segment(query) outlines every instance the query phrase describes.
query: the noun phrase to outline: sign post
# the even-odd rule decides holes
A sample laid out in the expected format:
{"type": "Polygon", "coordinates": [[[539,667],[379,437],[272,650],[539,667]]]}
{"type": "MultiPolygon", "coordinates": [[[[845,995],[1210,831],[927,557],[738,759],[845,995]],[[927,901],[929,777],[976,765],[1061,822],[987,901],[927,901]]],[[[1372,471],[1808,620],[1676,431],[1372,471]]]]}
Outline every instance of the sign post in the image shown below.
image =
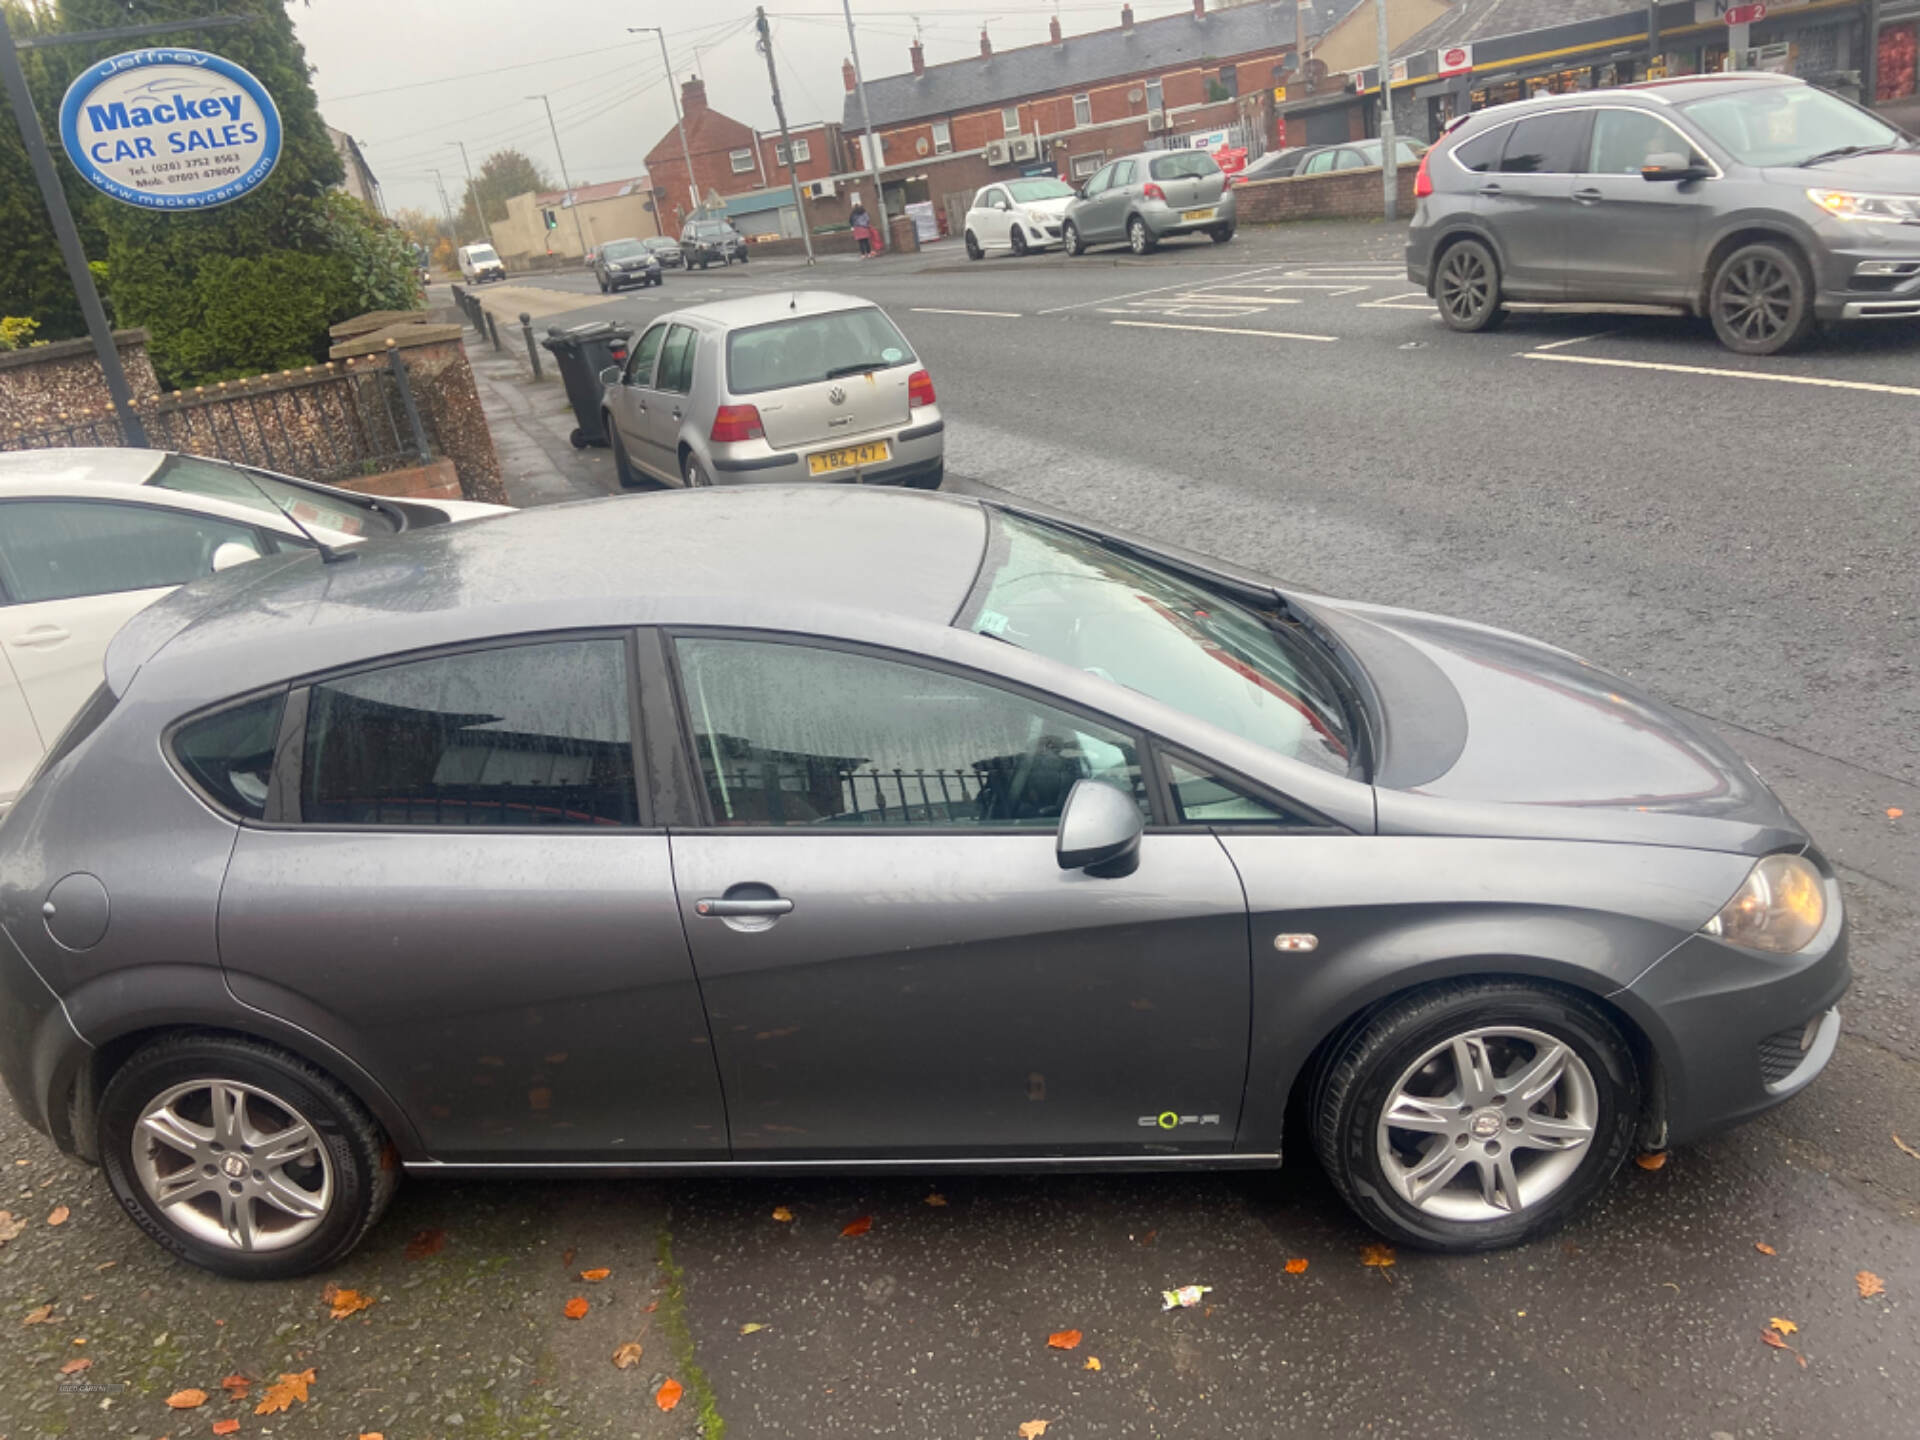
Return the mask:
{"type": "Polygon", "coordinates": [[[1750,26],[1766,18],[1767,8],[1763,2],[1727,6],[1725,17],[1728,28],[1728,54],[1725,69],[1734,70],[1744,68],[1745,59],[1750,47],[1750,26]]]}

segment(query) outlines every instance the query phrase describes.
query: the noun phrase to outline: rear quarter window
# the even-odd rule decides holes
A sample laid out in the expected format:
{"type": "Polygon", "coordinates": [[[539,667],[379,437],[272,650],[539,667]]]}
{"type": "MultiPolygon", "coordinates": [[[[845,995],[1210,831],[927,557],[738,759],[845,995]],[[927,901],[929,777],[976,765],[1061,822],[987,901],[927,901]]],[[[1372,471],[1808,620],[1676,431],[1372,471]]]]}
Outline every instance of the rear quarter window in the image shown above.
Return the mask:
{"type": "Polygon", "coordinates": [[[1473,173],[1489,173],[1497,167],[1510,127],[1502,125],[1472,135],[1454,146],[1452,156],[1461,166],[1473,173]]]}
{"type": "Polygon", "coordinates": [[[173,749],[177,760],[190,779],[221,808],[246,818],[261,819],[265,814],[285,695],[281,692],[237,705],[183,725],[174,736],[173,749]]]}

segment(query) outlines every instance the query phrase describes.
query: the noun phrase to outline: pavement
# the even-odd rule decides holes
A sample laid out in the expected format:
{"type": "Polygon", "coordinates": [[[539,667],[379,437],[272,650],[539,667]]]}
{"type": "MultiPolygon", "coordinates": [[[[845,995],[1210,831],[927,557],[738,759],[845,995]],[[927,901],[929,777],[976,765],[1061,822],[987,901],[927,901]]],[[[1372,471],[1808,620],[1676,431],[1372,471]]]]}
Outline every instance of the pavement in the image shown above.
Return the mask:
{"type": "MultiPolygon", "coordinates": [[[[932,373],[948,420],[950,487],[1034,498],[1267,570],[1309,588],[1447,612],[1535,634],[1625,672],[1719,727],[1767,776],[1838,864],[1849,898],[1857,973],[1835,1062],[1806,1094],[1742,1129],[1622,1173],[1599,1204],[1549,1240],[1464,1260],[1403,1253],[1381,1267],[1297,1139],[1278,1173],[1034,1178],[409,1182],[367,1244],[333,1274],[274,1286],[222,1282],[168,1261],[124,1220],[99,1177],[0,1114],[0,1160],[27,1228],[1,1250],[0,1436],[196,1436],[233,1417],[245,1435],[314,1436],[1014,1436],[1035,1419],[1054,1437],[1691,1437],[1695,1440],[1863,1440],[1920,1435],[1920,1156],[1920,1074],[1920,725],[1915,434],[1920,434],[1920,329],[1846,331],[1790,358],[1735,358],[1696,320],[1529,311],[1496,335],[1454,336],[1403,281],[1394,228],[1332,223],[1243,232],[1231,245],[969,263],[953,251],[669,275],[662,289],[601,298],[586,273],[520,278],[487,296],[547,323],[647,317],[718,295],[821,286],[872,296],[895,316],[932,373]],[[264,1417],[219,1389],[229,1373],[263,1379],[312,1367],[308,1400],[264,1417]],[[334,1321],[321,1295],[329,1282],[377,1298],[371,1309],[334,1321]],[[1160,1289],[1210,1284],[1201,1306],[1163,1314],[1160,1289]],[[214,1397],[191,1411],[164,1404],[186,1386],[214,1397]],[[652,1399],[669,1376],[686,1392],[671,1412],[652,1399]],[[611,1358],[629,1340],[643,1349],[629,1370],[611,1358]]],[[[558,385],[533,382],[508,332],[498,354],[468,335],[514,498],[530,503],[613,491],[605,451],[574,450],[558,385]]]]}

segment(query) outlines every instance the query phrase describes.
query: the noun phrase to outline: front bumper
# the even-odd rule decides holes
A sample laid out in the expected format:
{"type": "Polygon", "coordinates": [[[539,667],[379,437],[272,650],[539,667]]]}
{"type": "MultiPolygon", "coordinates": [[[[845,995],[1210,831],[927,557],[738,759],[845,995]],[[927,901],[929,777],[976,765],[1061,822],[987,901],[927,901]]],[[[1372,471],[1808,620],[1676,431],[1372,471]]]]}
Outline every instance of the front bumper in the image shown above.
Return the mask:
{"type": "Polygon", "coordinates": [[[1821,242],[1815,253],[1816,284],[1815,313],[1823,320],[1850,320],[1920,318],[1920,225],[1853,221],[1825,220],[1816,229],[1821,242]]]}

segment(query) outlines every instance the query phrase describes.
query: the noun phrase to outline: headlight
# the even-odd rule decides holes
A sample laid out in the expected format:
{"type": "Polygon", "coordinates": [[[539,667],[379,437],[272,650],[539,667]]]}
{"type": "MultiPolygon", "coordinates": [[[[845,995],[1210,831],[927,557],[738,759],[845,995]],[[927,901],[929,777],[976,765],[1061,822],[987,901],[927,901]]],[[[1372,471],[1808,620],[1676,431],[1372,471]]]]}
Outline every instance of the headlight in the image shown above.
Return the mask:
{"type": "Polygon", "coordinates": [[[1896,223],[1920,222],[1920,196],[1889,195],[1810,188],[1806,192],[1810,200],[1828,213],[1842,220],[1863,220],[1896,223]]]}
{"type": "Polygon", "coordinates": [[[1762,858],[1751,870],[1737,893],[1701,931],[1735,945],[1780,953],[1794,953],[1806,947],[1819,932],[1825,919],[1826,901],[1824,880],[1817,868],[1800,855],[1776,854],[1762,858]]]}

